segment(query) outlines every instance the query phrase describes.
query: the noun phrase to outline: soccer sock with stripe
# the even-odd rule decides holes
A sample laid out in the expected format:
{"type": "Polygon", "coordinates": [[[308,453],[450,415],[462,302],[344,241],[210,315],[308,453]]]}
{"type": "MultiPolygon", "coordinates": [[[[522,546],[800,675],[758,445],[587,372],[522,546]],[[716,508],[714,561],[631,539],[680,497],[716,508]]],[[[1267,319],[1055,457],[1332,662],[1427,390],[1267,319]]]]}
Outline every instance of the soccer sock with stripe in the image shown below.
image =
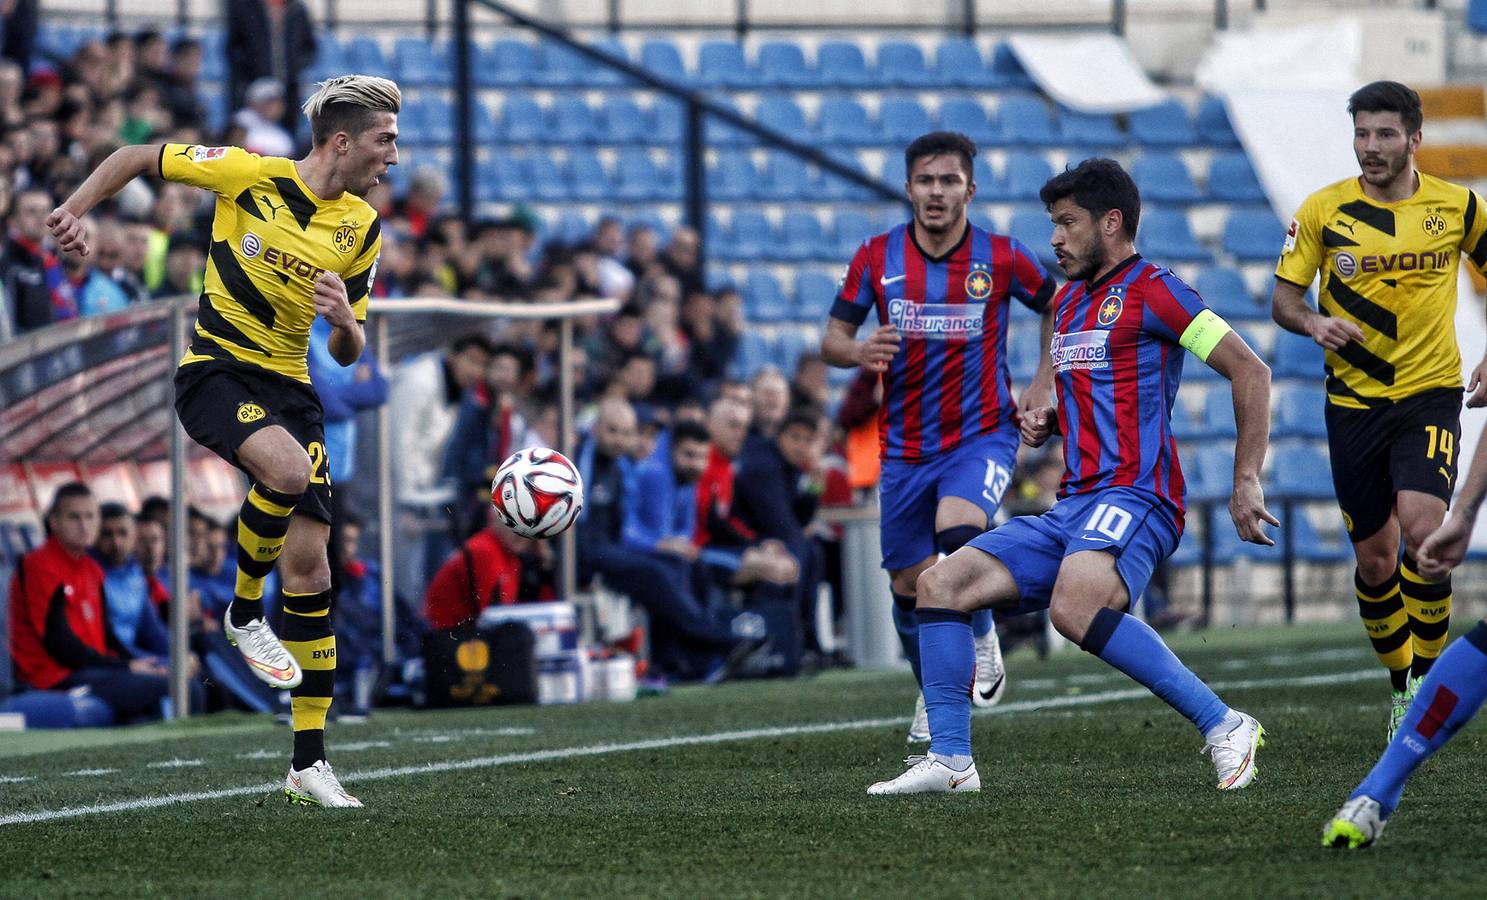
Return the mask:
{"type": "Polygon", "coordinates": [[[1448,741],[1457,730],[1474,716],[1487,696],[1487,623],[1479,623],[1473,630],[1451,644],[1423,680],[1403,722],[1374,768],[1353,793],[1352,797],[1369,796],[1380,803],[1385,818],[1397,807],[1406,782],[1415,769],[1448,741]]]}
{"type": "Polygon", "coordinates": [[[892,620],[903,652],[911,667],[916,683],[922,684],[918,622],[915,607],[917,602],[915,597],[893,592],[892,620]]]}
{"type": "Polygon", "coordinates": [[[262,618],[264,614],[262,597],[264,580],[272,570],[281,553],[292,513],[303,494],[285,494],[255,483],[250,488],[240,510],[237,522],[237,572],[231,615],[234,626],[241,627],[254,619],[262,618]]]}
{"type": "Polygon", "coordinates": [[[1445,646],[1448,636],[1453,597],[1450,576],[1439,582],[1430,582],[1419,574],[1415,560],[1407,554],[1401,562],[1399,584],[1403,602],[1409,620],[1413,658],[1411,676],[1419,679],[1428,673],[1445,646]]]}
{"type": "Polygon", "coordinates": [[[302,770],[325,758],[324,733],[326,718],[333,699],[336,664],[336,645],[331,616],[331,591],[326,591],[309,594],[284,593],[284,620],[280,639],[302,669],[302,683],[291,690],[291,706],[294,741],[293,768],[302,770]]]}
{"type": "Polygon", "coordinates": [[[961,770],[971,763],[970,723],[971,715],[971,693],[974,679],[975,655],[971,614],[945,608],[921,608],[917,611],[922,671],[922,684],[931,735],[930,753],[954,769],[961,770]]]}
{"type": "Polygon", "coordinates": [[[1407,690],[1413,656],[1410,621],[1401,595],[1399,573],[1394,573],[1383,583],[1376,586],[1366,585],[1359,571],[1355,569],[1355,589],[1360,615],[1374,650],[1380,661],[1389,671],[1393,690],[1397,692],[1407,690]]]}
{"type": "Polygon", "coordinates": [[[1214,692],[1173,654],[1156,632],[1138,618],[1110,608],[1103,608],[1097,612],[1081,643],[1082,649],[1095,655],[1143,685],[1195,724],[1206,735],[1225,721],[1230,709],[1214,692]]]}

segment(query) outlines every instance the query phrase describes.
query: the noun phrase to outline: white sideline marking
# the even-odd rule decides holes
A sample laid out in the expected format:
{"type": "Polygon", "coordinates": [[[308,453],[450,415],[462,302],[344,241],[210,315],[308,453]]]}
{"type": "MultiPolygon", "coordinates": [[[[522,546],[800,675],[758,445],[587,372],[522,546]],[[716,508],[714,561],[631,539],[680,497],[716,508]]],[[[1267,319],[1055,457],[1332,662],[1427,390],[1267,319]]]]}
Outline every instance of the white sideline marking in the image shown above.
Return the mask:
{"type": "Polygon", "coordinates": [[[390,742],[377,740],[354,742],[335,745],[329,748],[336,752],[355,752],[375,748],[386,748],[392,746],[390,742]]]}
{"type": "Polygon", "coordinates": [[[64,776],[71,777],[93,777],[116,773],[121,770],[114,768],[92,768],[90,769],[81,769],[63,773],[64,776]]]}
{"type": "MultiPolygon", "coordinates": [[[[368,770],[345,775],[345,782],[352,783],[382,780],[406,776],[498,767],[509,765],[608,755],[625,752],[666,749],[791,736],[845,732],[902,725],[907,717],[895,716],[840,722],[793,725],[628,742],[582,746],[368,770]]],[[[181,793],[81,806],[0,815],[0,827],[126,811],[135,811],[177,804],[272,792],[279,789],[283,782],[270,782],[210,791],[181,793]]],[[[1006,703],[990,709],[974,710],[975,716],[1000,715],[1089,705],[1153,697],[1144,687],[1073,696],[1064,696],[1006,703]]],[[[1214,690],[1240,690],[1267,687],[1303,687],[1336,685],[1381,677],[1377,666],[1354,671],[1296,678],[1251,679],[1212,683],[1214,690]]]]}
{"type": "Polygon", "coordinates": [[[235,758],[249,760],[277,759],[287,755],[282,751],[277,751],[266,749],[258,749],[251,751],[237,754],[235,758]]]}
{"type": "Polygon", "coordinates": [[[174,758],[172,759],[147,763],[147,768],[162,769],[170,769],[179,768],[196,767],[204,765],[204,761],[200,759],[192,759],[174,758]]]}
{"type": "Polygon", "coordinates": [[[12,784],[28,782],[34,780],[34,776],[0,776],[0,784],[12,784]]]}

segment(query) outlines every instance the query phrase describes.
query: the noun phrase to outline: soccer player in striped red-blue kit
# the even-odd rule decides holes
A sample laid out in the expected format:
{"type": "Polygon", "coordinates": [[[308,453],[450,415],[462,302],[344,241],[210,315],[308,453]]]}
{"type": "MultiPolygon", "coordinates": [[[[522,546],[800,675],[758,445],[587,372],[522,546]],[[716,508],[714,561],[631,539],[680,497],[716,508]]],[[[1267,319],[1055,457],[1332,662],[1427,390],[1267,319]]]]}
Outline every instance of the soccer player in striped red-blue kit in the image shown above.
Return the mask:
{"type": "MultiPolygon", "coordinates": [[[[882,471],[880,488],[882,565],[890,573],[894,624],[917,681],[920,675],[915,586],[918,576],[944,554],[952,553],[988,527],[1010,481],[1017,451],[1017,412],[1005,357],[1010,301],[1015,299],[1044,316],[1044,347],[1052,327],[1048,311],[1055,284],[1037,258],[1016,240],[969,224],[965,209],[975,193],[973,173],[974,142],[959,133],[935,132],[917,138],[906,150],[907,195],[913,210],[913,220],[863,242],[845,273],[821,346],[824,360],[840,367],[863,365],[882,373],[884,393],[879,422],[882,471]],[[865,341],[856,340],[857,329],[875,312],[879,325],[865,341]]],[[[1004,691],[1005,677],[991,611],[975,617],[976,680],[973,703],[994,706],[1004,691]]],[[[930,740],[921,692],[908,738],[911,743],[930,740]]],[[[1024,397],[1048,395],[1052,377],[1045,361],[1024,397]]]]}
{"type": "Polygon", "coordinates": [[[1140,208],[1139,195],[1129,175],[1110,159],[1090,159],[1050,180],[1039,193],[1054,222],[1052,245],[1069,282],[1055,298],[1051,362],[1055,375],[1057,408],[1032,408],[1021,417],[1023,442],[1039,447],[1055,431],[1063,435],[1066,467],[1057,503],[1043,516],[1019,517],[974,540],[924,573],[917,586],[924,691],[932,739],[929,752],[896,778],[871,785],[869,794],[979,791],[980,779],[971,755],[969,687],[973,676],[972,613],[990,607],[1017,613],[1046,608],[1060,634],[1135,679],[1188,718],[1202,733],[1223,791],[1250,784],[1264,731],[1253,717],[1231,709],[1172,653],[1153,629],[1125,611],[1141,596],[1156,566],[1176,549],[1184,523],[1184,484],[1170,423],[1186,349],[1231,381],[1238,433],[1230,514],[1242,540],[1271,545],[1262,523],[1279,524],[1265,508],[1259,476],[1268,439],[1270,372],[1238,335],[1173,273],[1138,256],[1134,244],[1140,208]]]}

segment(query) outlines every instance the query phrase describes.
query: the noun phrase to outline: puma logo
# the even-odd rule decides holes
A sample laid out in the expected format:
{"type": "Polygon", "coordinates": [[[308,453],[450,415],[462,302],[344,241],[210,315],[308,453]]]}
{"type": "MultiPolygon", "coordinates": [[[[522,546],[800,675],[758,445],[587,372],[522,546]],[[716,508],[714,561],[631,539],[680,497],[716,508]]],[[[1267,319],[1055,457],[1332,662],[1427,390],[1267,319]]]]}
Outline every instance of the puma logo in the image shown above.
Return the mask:
{"type": "Polygon", "coordinates": [[[1350,224],[1340,219],[1338,219],[1335,224],[1339,227],[1346,228],[1350,234],[1355,236],[1354,226],[1356,225],[1356,221],[1350,224]]]}
{"type": "Polygon", "coordinates": [[[287,204],[280,204],[276,206],[272,201],[268,195],[264,194],[259,197],[265,205],[270,209],[271,214],[271,218],[276,218],[276,214],[279,209],[287,208],[287,204]]]}

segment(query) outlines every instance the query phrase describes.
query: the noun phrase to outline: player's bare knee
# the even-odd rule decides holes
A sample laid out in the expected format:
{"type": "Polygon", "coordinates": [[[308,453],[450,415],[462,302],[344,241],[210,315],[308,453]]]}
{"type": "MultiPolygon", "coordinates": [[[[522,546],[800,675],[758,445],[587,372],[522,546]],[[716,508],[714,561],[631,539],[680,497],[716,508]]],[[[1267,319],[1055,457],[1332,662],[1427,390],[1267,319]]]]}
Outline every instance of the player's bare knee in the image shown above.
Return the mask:
{"type": "Polygon", "coordinates": [[[915,596],[917,581],[922,571],[917,567],[912,569],[902,570],[891,573],[890,578],[890,586],[893,593],[903,596],[915,596]]]}
{"type": "Polygon", "coordinates": [[[1389,579],[1398,569],[1396,553],[1370,548],[1357,553],[1357,565],[1360,576],[1366,585],[1380,585],[1389,579]]]}

